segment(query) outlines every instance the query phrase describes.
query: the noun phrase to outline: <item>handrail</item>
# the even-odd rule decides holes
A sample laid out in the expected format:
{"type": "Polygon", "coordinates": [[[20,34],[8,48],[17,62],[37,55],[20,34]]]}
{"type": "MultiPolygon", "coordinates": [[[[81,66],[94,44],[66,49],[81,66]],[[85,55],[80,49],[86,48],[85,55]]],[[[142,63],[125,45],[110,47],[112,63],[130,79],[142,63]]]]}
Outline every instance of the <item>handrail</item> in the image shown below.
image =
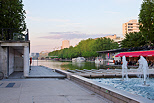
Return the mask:
{"type": "Polygon", "coordinates": [[[13,28],[1,28],[0,31],[1,31],[0,34],[0,40],[3,41],[29,41],[29,34],[28,29],[27,29],[23,32],[22,33],[17,30],[19,29],[13,28]]]}

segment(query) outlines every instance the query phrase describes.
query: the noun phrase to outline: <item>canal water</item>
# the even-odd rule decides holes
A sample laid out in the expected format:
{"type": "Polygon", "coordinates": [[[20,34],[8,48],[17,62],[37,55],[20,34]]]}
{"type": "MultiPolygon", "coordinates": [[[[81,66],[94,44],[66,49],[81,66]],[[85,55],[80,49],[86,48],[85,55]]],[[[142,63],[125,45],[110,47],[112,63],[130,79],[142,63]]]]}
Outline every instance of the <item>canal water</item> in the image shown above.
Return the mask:
{"type": "MultiPolygon", "coordinates": [[[[40,65],[48,67],[54,69],[59,69],[66,70],[71,69],[69,70],[81,69],[79,70],[88,69],[88,70],[95,69],[109,69],[103,66],[105,65],[99,63],[99,64],[94,63],[96,62],[79,62],[81,63],[75,62],[68,62],[64,61],[66,62],[62,61],[64,62],[60,61],[46,60],[33,60],[32,62],[32,66],[40,66],[40,65]]],[[[106,61],[105,64],[107,64],[106,61]]]]}

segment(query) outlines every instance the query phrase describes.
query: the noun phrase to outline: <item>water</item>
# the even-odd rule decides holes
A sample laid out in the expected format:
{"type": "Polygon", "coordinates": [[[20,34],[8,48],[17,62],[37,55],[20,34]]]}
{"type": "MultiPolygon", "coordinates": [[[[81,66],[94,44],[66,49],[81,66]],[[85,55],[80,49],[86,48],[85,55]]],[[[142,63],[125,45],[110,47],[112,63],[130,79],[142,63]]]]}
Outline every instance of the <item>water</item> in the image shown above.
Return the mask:
{"type": "Polygon", "coordinates": [[[123,58],[122,61],[123,62],[122,67],[122,78],[124,81],[124,75],[126,78],[127,81],[128,79],[128,75],[127,71],[128,67],[127,69],[127,64],[126,57],[125,56],[121,57],[123,58]]]}
{"type": "Polygon", "coordinates": [[[129,78],[128,80],[122,81],[122,79],[120,78],[102,78],[100,79],[93,79],[91,80],[97,81],[104,84],[109,85],[115,88],[123,90],[129,92],[133,94],[136,94],[152,100],[154,100],[154,78],[151,78],[147,80],[147,84],[150,84],[150,86],[145,86],[141,85],[143,84],[143,79],[139,78],[129,78]]]}
{"type": "MultiPolygon", "coordinates": [[[[95,62],[83,62],[79,63],[75,62],[63,62],[59,61],[45,60],[40,60],[36,61],[38,60],[33,60],[32,62],[32,66],[37,66],[38,65],[39,66],[40,65],[48,67],[54,69],[60,69],[65,70],[70,69],[71,70],[80,69],[81,70],[86,69],[90,70],[91,69],[100,69],[104,68],[104,65],[102,64],[95,64],[95,62]]],[[[105,69],[107,69],[106,67],[105,69]]]]}

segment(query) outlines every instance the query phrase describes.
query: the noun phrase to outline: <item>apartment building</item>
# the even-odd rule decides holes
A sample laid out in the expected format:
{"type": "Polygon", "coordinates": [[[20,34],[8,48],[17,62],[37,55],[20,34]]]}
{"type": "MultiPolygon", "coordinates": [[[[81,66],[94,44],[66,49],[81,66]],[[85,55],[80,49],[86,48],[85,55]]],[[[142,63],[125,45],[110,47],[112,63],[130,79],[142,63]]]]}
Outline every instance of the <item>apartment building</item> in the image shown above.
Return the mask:
{"type": "Polygon", "coordinates": [[[117,39],[116,34],[112,35],[105,36],[105,38],[116,39],[116,37],[117,39]]]}
{"type": "Polygon", "coordinates": [[[63,40],[62,43],[61,49],[67,48],[71,47],[70,46],[69,40],[63,40]]]}
{"type": "Polygon", "coordinates": [[[139,24],[137,20],[130,20],[129,22],[123,23],[123,34],[124,38],[126,33],[135,32],[139,32],[139,24]]]}

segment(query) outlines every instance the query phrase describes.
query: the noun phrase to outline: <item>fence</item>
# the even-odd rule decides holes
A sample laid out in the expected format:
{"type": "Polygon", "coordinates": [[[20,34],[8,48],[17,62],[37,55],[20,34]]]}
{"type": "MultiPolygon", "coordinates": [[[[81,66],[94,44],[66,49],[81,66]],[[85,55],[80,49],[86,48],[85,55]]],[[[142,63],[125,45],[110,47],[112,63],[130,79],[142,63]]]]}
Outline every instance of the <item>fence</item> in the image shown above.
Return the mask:
{"type": "Polygon", "coordinates": [[[1,33],[0,31],[0,40],[3,41],[29,41],[29,33],[27,28],[26,31],[22,32],[19,32],[19,30],[14,28],[2,28],[1,30],[0,28],[1,33]]]}

